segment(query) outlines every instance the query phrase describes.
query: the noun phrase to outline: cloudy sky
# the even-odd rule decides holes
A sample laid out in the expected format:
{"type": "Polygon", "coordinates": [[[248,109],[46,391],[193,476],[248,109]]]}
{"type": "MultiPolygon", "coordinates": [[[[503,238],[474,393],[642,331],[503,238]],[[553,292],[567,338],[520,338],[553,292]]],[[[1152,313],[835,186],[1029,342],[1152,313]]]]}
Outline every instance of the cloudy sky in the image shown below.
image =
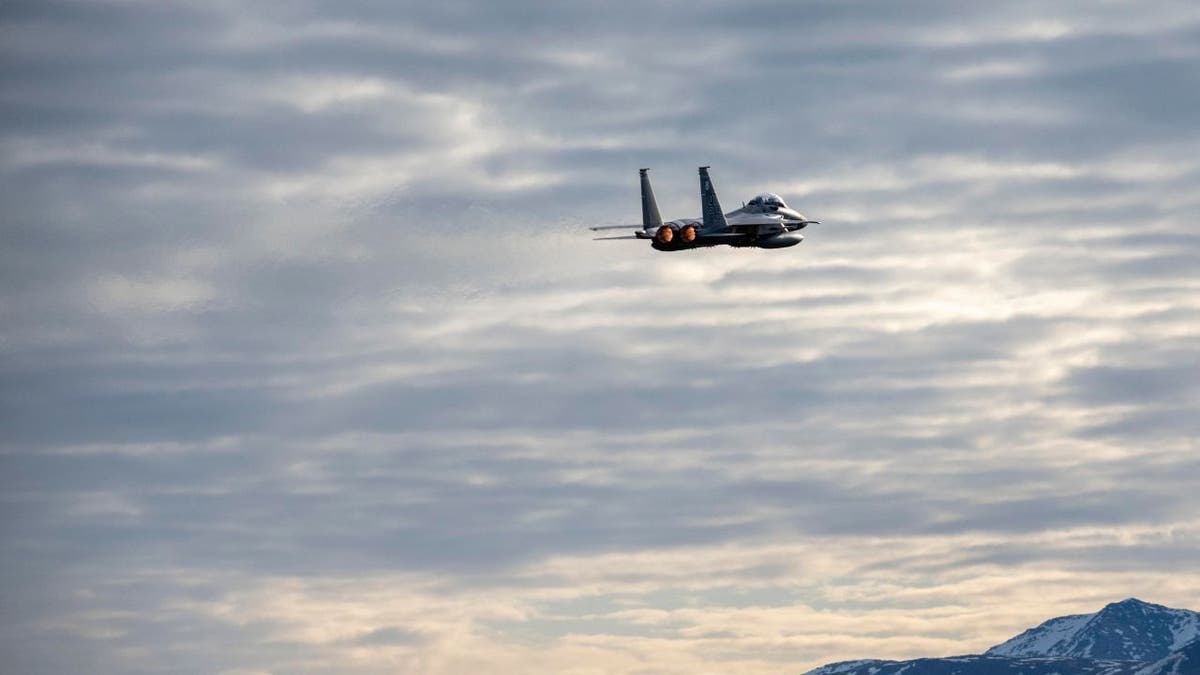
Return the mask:
{"type": "Polygon", "coordinates": [[[0,654],[21,673],[568,673],[798,672],[837,659],[976,653],[1052,615],[1093,611],[1125,596],[1200,610],[1200,458],[1200,6],[1192,1],[682,3],[37,1],[0,2],[0,654]],[[780,251],[716,249],[664,255],[639,242],[592,242],[585,226],[638,221],[637,167],[650,166],[664,216],[696,216],[700,165],[708,164],[726,208],[768,189],[816,220],[802,246],[780,251]]]}

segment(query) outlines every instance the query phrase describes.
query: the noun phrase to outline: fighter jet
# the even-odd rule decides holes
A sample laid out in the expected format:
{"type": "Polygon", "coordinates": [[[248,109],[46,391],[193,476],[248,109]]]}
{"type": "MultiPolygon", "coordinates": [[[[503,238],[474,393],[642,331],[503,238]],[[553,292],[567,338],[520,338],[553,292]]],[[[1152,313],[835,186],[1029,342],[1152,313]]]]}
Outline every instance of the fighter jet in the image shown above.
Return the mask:
{"type": "Polygon", "coordinates": [[[635,232],[629,235],[594,238],[599,240],[636,239],[650,240],[652,248],[663,251],[675,251],[708,246],[727,245],[738,247],[782,248],[796,245],[805,238],[797,231],[817,222],[790,208],[775,194],[763,193],[746,202],[743,207],[724,214],[708,173],[708,165],[699,168],[702,215],[701,219],[682,219],[665,222],[661,218],[648,175],[649,169],[639,169],[641,186],[642,212],[642,224],[593,227],[593,231],[634,228],[635,232]]]}

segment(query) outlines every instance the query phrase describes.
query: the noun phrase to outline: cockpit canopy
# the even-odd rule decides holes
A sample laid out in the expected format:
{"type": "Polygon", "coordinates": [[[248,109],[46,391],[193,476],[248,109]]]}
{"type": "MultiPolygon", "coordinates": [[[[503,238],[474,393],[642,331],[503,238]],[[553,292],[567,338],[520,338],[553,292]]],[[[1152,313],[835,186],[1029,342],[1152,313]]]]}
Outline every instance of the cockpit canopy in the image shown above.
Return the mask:
{"type": "Polygon", "coordinates": [[[763,193],[756,196],[748,202],[747,206],[761,206],[770,209],[787,208],[787,206],[778,195],[771,193],[763,193]]]}

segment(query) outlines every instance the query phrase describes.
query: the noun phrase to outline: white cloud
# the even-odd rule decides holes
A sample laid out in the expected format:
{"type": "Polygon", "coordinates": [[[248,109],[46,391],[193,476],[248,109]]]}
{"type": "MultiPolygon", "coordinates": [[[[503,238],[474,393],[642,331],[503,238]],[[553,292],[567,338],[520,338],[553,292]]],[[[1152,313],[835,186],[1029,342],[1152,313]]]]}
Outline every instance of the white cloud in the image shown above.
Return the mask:
{"type": "Polygon", "coordinates": [[[793,671],[839,659],[977,652],[1053,615],[1087,611],[1128,595],[1177,606],[1200,606],[1187,574],[1198,544],[1195,387],[1197,147],[1186,32],[1196,16],[1178,5],[957,8],[955,14],[865,6],[830,11],[649,5],[640,29],[616,28],[607,8],[280,6],[114,4],[15,8],[3,152],[0,326],[3,487],[7,634],[29,636],[15,650],[46,673],[104,662],[123,672],[174,667],[206,672],[614,672],[793,671]],[[770,188],[816,219],[801,247],[777,252],[718,249],[659,255],[640,242],[591,242],[585,226],[637,219],[636,167],[652,165],[664,215],[695,215],[694,166],[712,163],[728,206],[740,195],[770,188]]]}
{"type": "Polygon", "coordinates": [[[114,274],[105,276],[94,281],[87,290],[91,305],[103,313],[151,313],[193,310],[214,299],[216,294],[215,289],[203,281],[178,278],[140,278],[114,274]]]}

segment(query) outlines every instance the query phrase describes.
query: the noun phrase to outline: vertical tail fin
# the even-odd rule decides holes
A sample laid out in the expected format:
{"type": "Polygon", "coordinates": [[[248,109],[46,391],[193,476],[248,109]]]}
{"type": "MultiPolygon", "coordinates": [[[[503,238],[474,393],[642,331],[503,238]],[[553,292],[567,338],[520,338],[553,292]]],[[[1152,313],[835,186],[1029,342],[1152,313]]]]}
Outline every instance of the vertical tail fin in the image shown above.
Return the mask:
{"type": "Polygon", "coordinates": [[[701,166],[699,170],[702,208],[703,230],[708,231],[727,229],[728,225],[724,215],[715,190],[708,174],[708,166],[701,166]]]}
{"type": "Polygon", "coordinates": [[[643,224],[643,228],[648,230],[662,227],[663,223],[647,173],[648,169],[644,168],[639,170],[640,176],[643,224]]]}

